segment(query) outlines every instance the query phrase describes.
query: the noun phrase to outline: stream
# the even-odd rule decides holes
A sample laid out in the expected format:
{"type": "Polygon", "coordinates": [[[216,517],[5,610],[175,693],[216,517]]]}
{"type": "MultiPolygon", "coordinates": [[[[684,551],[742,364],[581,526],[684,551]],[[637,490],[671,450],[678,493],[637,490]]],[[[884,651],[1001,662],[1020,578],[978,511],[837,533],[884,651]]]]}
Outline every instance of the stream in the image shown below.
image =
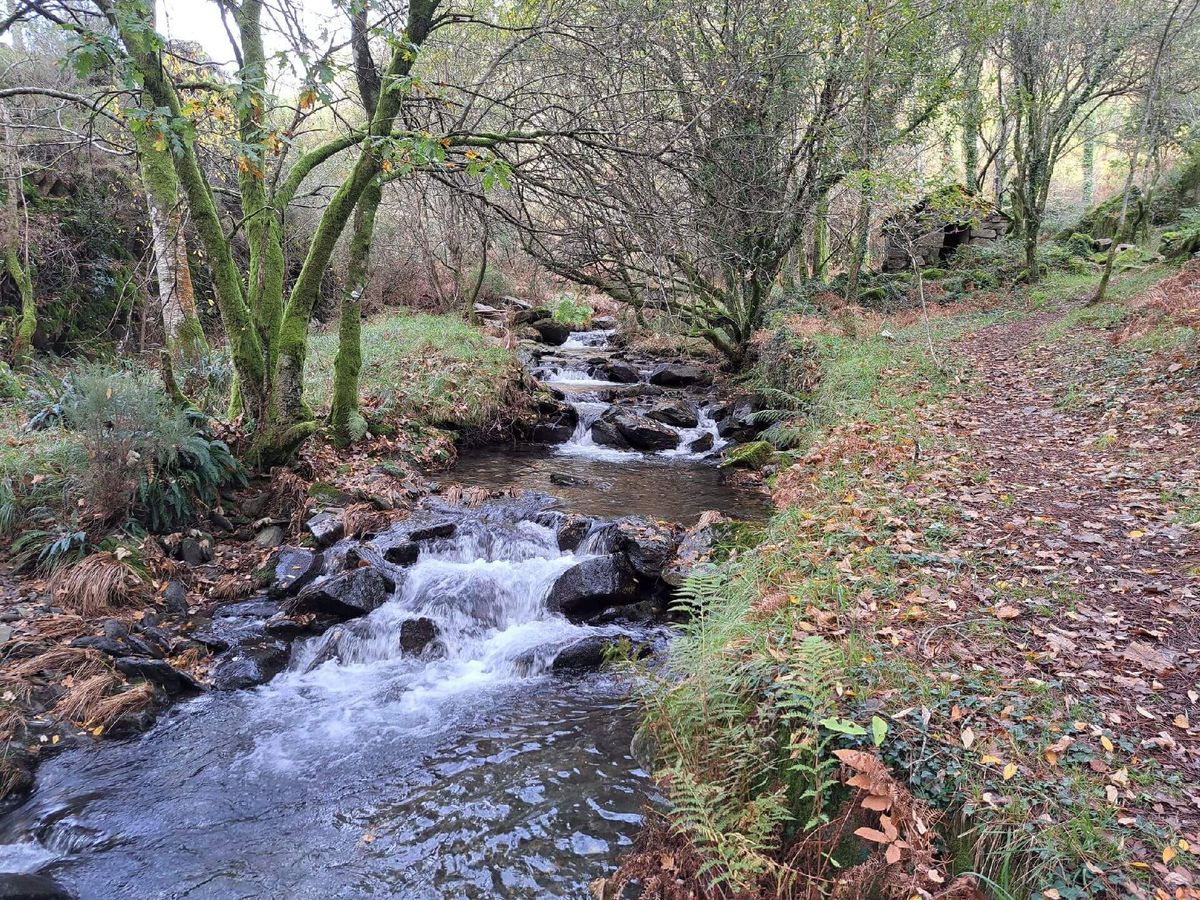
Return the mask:
{"type": "MultiPolygon", "coordinates": [[[[571,358],[605,349],[608,332],[576,333],[537,373],[577,410],[575,429],[564,442],[471,452],[447,478],[469,485],[542,492],[459,516],[455,528],[422,542],[419,557],[397,575],[386,601],[366,615],[294,643],[286,670],[253,690],[214,691],[175,706],[141,737],[62,752],[39,767],[34,794],[0,821],[0,872],[45,875],[79,898],[581,898],[631,844],[654,790],[629,750],[636,720],[627,682],[602,671],[556,671],[556,654],[583,639],[618,634],[613,625],[575,623],[547,608],[547,597],[565,571],[610,552],[598,527],[570,550],[563,549],[549,507],[590,516],[647,515],[690,524],[707,508],[750,517],[762,514],[762,496],[722,484],[708,452],[687,449],[703,433],[718,450],[724,440],[699,398],[696,424],[679,426],[679,449],[647,453],[598,445],[590,427],[623,387],[571,366],[571,358]],[[435,622],[437,638],[418,653],[403,646],[403,629],[413,622],[435,622]]],[[[667,637],[664,626],[644,622],[618,631],[660,647],[667,637]]]]}

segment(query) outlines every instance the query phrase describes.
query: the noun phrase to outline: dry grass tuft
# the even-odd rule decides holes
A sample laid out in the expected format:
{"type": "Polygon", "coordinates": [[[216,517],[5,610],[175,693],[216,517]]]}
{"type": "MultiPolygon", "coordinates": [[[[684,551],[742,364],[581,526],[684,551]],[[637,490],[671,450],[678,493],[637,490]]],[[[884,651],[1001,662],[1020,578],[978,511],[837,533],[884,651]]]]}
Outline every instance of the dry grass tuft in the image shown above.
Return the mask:
{"type": "Polygon", "coordinates": [[[53,709],[55,714],[78,725],[90,728],[99,727],[107,730],[124,716],[137,713],[152,707],[155,702],[155,690],[152,684],[144,683],[125,688],[126,681],[115,672],[110,671],[74,681],[53,709]]]}
{"type": "Polygon", "coordinates": [[[92,617],[114,608],[127,607],[147,602],[152,592],[142,574],[127,561],[108,551],[100,551],[91,554],[73,565],[57,570],[51,582],[50,588],[65,606],[84,617],[92,617]]]}
{"type": "Polygon", "coordinates": [[[53,709],[54,713],[63,718],[80,725],[89,725],[96,717],[97,711],[101,704],[125,683],[123,678],[112,670],[75,679],[53,709]]]}
{"type": "Polygon", "coordinates": [[[104,697],[97,703],[92,716],[86,723],[94,726],[98,725],[107,730],[127,715],[134,715],[155,706],[155,687],[148,683],[141,683],[121,692],[104,697]]]}
{"type": "Polygon", "coordinates": [[[101,674],[112,674],[112,668],[106,657],[97,651],[81,647],[75,648],[62,646],[25,660],[13,666],[7,673],[16,678],[22,679],[45,675],[53,677],[70,676],[77,680],[85,679],[101,674]]]}
{"type": "Polygon", "coordinates": [[[37,625],[40,636],[48,639],[61,640],[65,638],[78,636],[84,632],[86,627],[85,621],[81,616],[73,614],[64,614],[57,616],[39,619],[37,625]]]}
{"type": "Polygon", "coordinates": [[[229,601],[242,599],[253,593],[253,584],[250,577],[235,573],[231,573],[220,576],[207,594],[213,599],[229,601]]]}

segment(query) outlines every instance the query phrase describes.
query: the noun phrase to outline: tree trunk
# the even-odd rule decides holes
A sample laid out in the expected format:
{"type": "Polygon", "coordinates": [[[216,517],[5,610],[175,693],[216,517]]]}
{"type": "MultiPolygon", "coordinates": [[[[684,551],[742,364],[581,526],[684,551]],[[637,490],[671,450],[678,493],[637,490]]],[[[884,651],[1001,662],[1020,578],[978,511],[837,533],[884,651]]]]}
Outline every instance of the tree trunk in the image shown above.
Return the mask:
{"type": "Polygon", "coordinates": [[[823,192],[816,203],[813,226],[813,238],[811,267],[812,277],[817,280],[824,281],[827,270],[829,258],[829,202],[828,192],[823,192]]]}
{"type": "Polygon", "coordinates": [[[361,340],[361,320],[362,302],[369,276],[369,259],[376,214],[381,201],[381,189],[379,183],[374,183],[365,190],[356,207],[350,246],[346,287],[342,296],[338,351],[334,363],[333,397],[330,418],[335,446],[343,447],[353,441],[354,421],[359,413],[359,380],[362,363],[361,340]]]}
{"type": "Polygon", "coordinates": [[[187,392],[194,388],[201,367],[209,355],[209,347],[197,313],[183,224],[182,203],[173,164],[167,151],[156,149],[150,135],[143,132],[137,136],[141,174],[145,188],[152,232],[164,343],[168,359],[176,377],[183,380],[183,390],[187,392]]]}
{"type": "Polygon", "coordinates": [[[1089,117],[1083,125],[1082,166],[1082,199],[1084,207],[1090,209],[1094,203],[1095,187],[1095,143],[1096,131],[1094,117],[1089,117]]]}
{"type": "Polygon", "coordinates": [[[20,205],[23,201],[23,178],[7,108],[2,110],[4,128],[4,159],[5,193],[3,213],[3,260],[5,269],[16,284],[21,302],[20,314],[12,339],[12,359],[14,368],[26,368],[32,360],[32,341],[37,328],[37,309],[28,262],[27,248],[21,238],[21,214],[20,205]]]}

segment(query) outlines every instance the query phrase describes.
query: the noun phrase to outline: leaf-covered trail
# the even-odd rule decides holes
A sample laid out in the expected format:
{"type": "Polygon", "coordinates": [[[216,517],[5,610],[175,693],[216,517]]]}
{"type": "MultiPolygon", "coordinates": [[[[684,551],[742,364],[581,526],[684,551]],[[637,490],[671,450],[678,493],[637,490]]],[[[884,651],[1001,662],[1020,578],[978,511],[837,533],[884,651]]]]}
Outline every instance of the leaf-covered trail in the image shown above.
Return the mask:
{"type": "Polygon", "coordinates": [[[1200,483],[1200,372],[1195,363],[1138,357],[1113,348],[1099,333],[1081,333],[1058,311],[992,325],[963,340],[958,346],[978,376],[971,396],[965,398],[955,430],[974,450],[988,478],[966,497],[963,541],[996,567],[1017,596],[1053,596],[1032,617],[1022,605],[1008,606],[1015,648],[1049,678],[1062,682],[1070,700],[1099,713],[1100,725],[1134,741],[1140,753],[1179,773],[1183,796],[1163,794],[1156,812],[1182,824],[1200,817],[1200,708],[1196,705],[1200,664],[1200,531],[1181,517],[1181,506],[1200,483]]]}

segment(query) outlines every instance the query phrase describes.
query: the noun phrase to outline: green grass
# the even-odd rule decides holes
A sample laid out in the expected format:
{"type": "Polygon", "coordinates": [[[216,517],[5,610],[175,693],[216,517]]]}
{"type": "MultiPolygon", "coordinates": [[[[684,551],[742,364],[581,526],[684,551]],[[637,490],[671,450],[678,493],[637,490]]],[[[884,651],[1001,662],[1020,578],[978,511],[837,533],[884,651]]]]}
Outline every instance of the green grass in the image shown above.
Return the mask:
{"type": "MultiPolygon", "coordinates": [[[[520,369],[511,350],[491,344],[481,332],[456,317],[391,312],[364,321],[362,331],[363,365],[360,392],[367,401],[423,423],[463,428],[484,427],[511,405],[520,369]]],[[[333,363],[337,347],[337,331],[333,329],[312,335],[305,370],[306,398],[319,415],[327,412],[332,397],[333,363]]]]}

